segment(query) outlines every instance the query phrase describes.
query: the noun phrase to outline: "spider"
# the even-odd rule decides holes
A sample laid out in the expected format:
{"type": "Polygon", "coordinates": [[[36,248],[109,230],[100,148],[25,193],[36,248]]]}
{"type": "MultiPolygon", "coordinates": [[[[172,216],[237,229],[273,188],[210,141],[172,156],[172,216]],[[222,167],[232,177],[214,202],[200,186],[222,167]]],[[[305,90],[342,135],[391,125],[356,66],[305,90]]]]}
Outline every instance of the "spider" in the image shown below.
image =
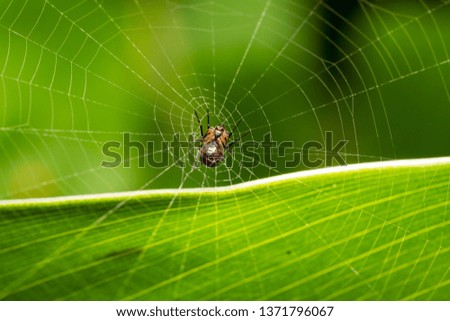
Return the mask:
{"type": "Polygon", "coordinates": [[[209,108],[207,111],[207,120],[208,128],[205,134],[203,132],[203,127],[199,117],[195,109],[194,112],[199,124],[200,131],[202,138],[201,140],[202,144],[200,151],[200,159],[203,164],[208,167],[215,167],[221,164],[224,159],[224,155],[225,151],[230,149],[233,144],[239,140],[235,140],[229,144],[227,143],[240,123],[242,119],[238,121],[233,129],[229,134],[224,125],[219,124],[215,127],[210,127],[209,108]]]}

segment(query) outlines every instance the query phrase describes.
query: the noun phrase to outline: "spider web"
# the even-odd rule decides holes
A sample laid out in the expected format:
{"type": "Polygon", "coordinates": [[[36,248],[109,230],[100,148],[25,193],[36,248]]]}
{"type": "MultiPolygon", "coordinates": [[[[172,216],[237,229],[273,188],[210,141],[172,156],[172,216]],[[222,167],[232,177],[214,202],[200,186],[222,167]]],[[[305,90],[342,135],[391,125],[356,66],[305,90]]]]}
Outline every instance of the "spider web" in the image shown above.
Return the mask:
{"type": "MultiPolygon", "coordinates": [[[[324,1],[168,1],[122,1],[14,1],[0,2],[0,54],[1,104],[0,117],[1,179],[0,194],[3,199],[166,188],[207,187],[228,186],[260,178],[306,169],[305,163],[287,168],[282,161],[302,151],[304,142],[315,141],[326,144],[326,132],[333,132],[335,140],[349,141],[341,153],[347,163],[448,155],[449,141],[442,142],[442,137],[449,137],[450,104],[449,83],[449,1],[411,2],[407,7],[392,1],[359,1],[352,16],[345,16],[324,1]],[[173,141],[175,134],[180,141],[192,142],[200,137],[195,111],[200,115],[205,129],[207,109],[210,113],[212,127],[220,123],[231,129],[240,121],[233,138],[261,142],[268,133],[276,142],[293,141],[294,147],[282,153],[274,152],[274,167],[262,162],[266,156],[261,149],[256,150],[261,161],[257,167],[242,166],[246,157],[238,147],[227,152],[225,163],[215,169],[198,165],[198,144],[181,150],[178,161],[174,161],[174,151],[162,143],[173,141]],[[126,158],[124,150],[119,149],[122,159],[120,167],[106,168],[100,164],[107,158],[102,151],[104,144],[112,141],[123,142],[125,133],[144,146],[144,153],[138,154],[136,147],[126,158]],[[161,158],[166,153],[171,161],[166,166],[156,167],[145,164],[148,157],[161,158]],[[146,148],[149,141],[154,148],[146,148]]],[[[73,240],[53,253],[54,257],[100,224],[124,205],[125,201],[114,206],[73,240]]],[[[151,245],[176,198],[174,196],[146,242],[151,245]]],[[[309,156],[325,160],[325,151],[316,149],[309,156]]],[[[131,268],[120,291],[124,291],[135,270],[131,268]]],[[[194,240],[188,237],[184,246],[188,249],[194,240]]],[[[312,231],[321,242],[326,243],[320,233],[312,231]]],[[[143,254],[133,264],[138,269],[143,254]]],[[[181,263],[179,273],[186,267],[181,263]]]]}

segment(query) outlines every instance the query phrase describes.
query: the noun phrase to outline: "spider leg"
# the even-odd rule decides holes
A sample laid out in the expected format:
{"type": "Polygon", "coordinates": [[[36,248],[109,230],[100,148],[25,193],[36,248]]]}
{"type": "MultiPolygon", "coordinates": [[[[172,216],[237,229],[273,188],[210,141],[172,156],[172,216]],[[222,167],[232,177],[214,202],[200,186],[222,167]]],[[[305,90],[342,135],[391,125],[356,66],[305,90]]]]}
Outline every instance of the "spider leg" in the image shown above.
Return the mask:
{"type": "MultiPolygon", "coordinates": [[[[198,122],[202,138],[203,137],[204,137],[202,124],[198,115],[195,109],[194,112],[198,122]]],[[[208,126],[209,128],[209,125],[208,126]]]]}
{"type": "Polygon", "coordinates": [[[238,126],[241,122],[242,121],[242,117],[236,124],[233,129],[230,133],[228,137],[228,138],[232,138],[231,137],[238,126]]]}
{"type": "Polygon", "coordinates": [[[210,121],[209,108],[207,110],[207,120],[208,130],[210,127],[210,121]]]}

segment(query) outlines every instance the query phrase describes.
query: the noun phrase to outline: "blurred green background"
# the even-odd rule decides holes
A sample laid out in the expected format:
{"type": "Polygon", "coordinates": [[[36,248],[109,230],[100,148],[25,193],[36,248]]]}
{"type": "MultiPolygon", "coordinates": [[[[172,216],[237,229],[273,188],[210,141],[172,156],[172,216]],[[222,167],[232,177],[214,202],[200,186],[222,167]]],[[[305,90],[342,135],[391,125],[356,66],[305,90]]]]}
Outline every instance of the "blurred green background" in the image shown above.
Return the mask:
{"type": "MultiPolygon", "coordinates": [[[[249,169],[240,165],[243,156],[237,149],[227,156],[234,161],[231,167],[221,166],[217,168],[193,167],[180,168],[173,163],[164,168],[138,167],[137,151],[131,154],[130,167],[103,168],[101,162],[108,159],[102,152],[102,145],[109,141],[122,141],[123,133],[128,132],[133,140],[142,142],[153,141],[156,147],[163,141],[171,141],[175,132],[185,141],[193,134],[200,136],[194,110],[198,111],[206,127],[206,109],[210,110],[212,124],[223,123],[230,129],[242,118],[234,137],[248,133],[243,140],[261,141],[264,134],[270,133],[275,141],[291,140],[299,152],[305,142],[313,140],[324,142],[325,131],[332,131],[336,140],[348,140],[344,153],[347,163],[450,155],[450,59],[450,1],[126,1],[0,0],[0,199],[22,198],[175,187],[222,186],[307,168],[303,165],[288,169],[279,161],[274,169],[264,165],[249,169]]],[[[145,152],[161,156],[162,146],[145,152]]],[[[316,157],[324,159],[324,151],[317,151],[316,157]]]]}

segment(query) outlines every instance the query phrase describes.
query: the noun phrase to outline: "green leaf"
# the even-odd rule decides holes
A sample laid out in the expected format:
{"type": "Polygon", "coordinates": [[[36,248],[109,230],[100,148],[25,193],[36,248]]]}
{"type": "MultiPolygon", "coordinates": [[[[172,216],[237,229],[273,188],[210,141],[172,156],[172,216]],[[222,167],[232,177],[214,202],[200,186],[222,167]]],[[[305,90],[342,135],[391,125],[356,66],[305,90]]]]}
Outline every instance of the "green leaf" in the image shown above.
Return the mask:
{"type": "Polygon", "coordinates": [[[1,299],[8,300],[228,300],[277,299],[282,300],[450,300],[449,261],[449,222],[448,218],[450,158],[386,162],[301,172],[220,189],[189,189],[148,191],[60,198],[0,202],[0,267],[1,299]]]}

